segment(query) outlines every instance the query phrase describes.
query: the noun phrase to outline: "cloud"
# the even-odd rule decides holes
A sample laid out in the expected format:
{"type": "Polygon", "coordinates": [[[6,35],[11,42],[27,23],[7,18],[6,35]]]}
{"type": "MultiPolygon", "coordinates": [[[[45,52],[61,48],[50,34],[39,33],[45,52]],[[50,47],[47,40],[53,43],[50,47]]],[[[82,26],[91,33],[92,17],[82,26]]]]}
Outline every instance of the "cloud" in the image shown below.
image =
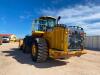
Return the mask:
{"type": "Polygon", "coordinates": [[[0,19],[0,23],[5,24],[7,23],[5,15],[4,17],[3,15],[0,19]]]}
{"type": "Polygon", "coordinates": [[[51,0],[51,3],[56,4],[60,3],[61,2],[63,1],[61,0],[51,0]]]}
{"type": "Polygon", "coordinates": [[[31,12],[27,12],[25,11],[22,16],[21,14],[19,17],[20,20],[23,20],[31,18],[33,15],[32,16],[31,12]]]}
{"type": "Polygon", "coordinates": [[[100,33],[100,6],[98,5],[99,6],[95,5],[89,6],[90,5],[86,6],[79,5],[79,6],[67,8],[57,9],[58,10],[53,10],[49,8],[50,9],[45,9],[41,10],[41,13],[46,15],[53,16],[58,17],[56,16],[61,16],[62,18],[60,21],[60,23],[63,23],[69,25],[78,25],[83,27],[88,35],[99,35],[95,33],[100,33]]]}
{"type": "Polygon", "coordinates": [[[18,17],[21,19],[25,19],[26,17],[22,15],[18,17]]]}

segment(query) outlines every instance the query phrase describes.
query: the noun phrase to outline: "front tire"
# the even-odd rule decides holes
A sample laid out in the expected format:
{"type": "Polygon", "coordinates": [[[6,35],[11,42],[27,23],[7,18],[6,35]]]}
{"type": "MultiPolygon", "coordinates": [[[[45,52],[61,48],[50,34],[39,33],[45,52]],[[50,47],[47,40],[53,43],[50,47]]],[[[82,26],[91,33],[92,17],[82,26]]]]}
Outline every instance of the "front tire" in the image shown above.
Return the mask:
{"type": "Polygon", "coordinates": [[[48,49],[46,40],[42,38],[36,38],[32,45],[32,49],[31,56],[34,62],[40,62],[38,63],[46,61],[48,57],[48,49]]]}

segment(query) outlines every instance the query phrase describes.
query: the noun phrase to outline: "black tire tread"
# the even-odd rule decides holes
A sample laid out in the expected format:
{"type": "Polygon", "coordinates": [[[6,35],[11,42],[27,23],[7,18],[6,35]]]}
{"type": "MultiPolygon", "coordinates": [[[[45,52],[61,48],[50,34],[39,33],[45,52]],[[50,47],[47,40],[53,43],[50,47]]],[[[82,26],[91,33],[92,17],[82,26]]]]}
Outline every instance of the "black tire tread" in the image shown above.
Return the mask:
{"type": "Polygon", "coordinates": [[[38,38],[37,45],[38,46],[37,49],[38,49],[36,59],[35,58],[36,61],[34,62],[40,62],[38,63],[46,61],[48,57],[48,49],[46,41],[44,38],[38,38]]]}

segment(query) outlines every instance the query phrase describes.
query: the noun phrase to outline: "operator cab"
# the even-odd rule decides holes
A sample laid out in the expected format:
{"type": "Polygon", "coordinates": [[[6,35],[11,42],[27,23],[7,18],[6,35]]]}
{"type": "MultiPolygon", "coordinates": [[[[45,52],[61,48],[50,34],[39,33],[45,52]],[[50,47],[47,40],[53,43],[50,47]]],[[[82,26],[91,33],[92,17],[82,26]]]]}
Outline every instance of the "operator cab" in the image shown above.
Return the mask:
{"type": "Polygon", "coordinates": [[[45,16],[41,17],[33,22],[33,31],[46,31],[46,30],[51,28],[55,26],[56,24],[56,19],[53,17],[48,16],[45,16]]]}

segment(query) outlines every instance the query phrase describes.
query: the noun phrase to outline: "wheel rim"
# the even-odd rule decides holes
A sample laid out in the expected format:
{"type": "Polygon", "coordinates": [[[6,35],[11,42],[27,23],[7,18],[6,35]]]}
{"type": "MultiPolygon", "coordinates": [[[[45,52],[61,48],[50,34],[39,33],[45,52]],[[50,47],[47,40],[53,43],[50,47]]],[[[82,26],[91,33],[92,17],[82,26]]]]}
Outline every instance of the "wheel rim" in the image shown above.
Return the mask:
{"type": "Polygon", "coordinates": [[[36,46],[34,44],[32,47],[32,56],[35,56],[36,52],[36,46]]]}

